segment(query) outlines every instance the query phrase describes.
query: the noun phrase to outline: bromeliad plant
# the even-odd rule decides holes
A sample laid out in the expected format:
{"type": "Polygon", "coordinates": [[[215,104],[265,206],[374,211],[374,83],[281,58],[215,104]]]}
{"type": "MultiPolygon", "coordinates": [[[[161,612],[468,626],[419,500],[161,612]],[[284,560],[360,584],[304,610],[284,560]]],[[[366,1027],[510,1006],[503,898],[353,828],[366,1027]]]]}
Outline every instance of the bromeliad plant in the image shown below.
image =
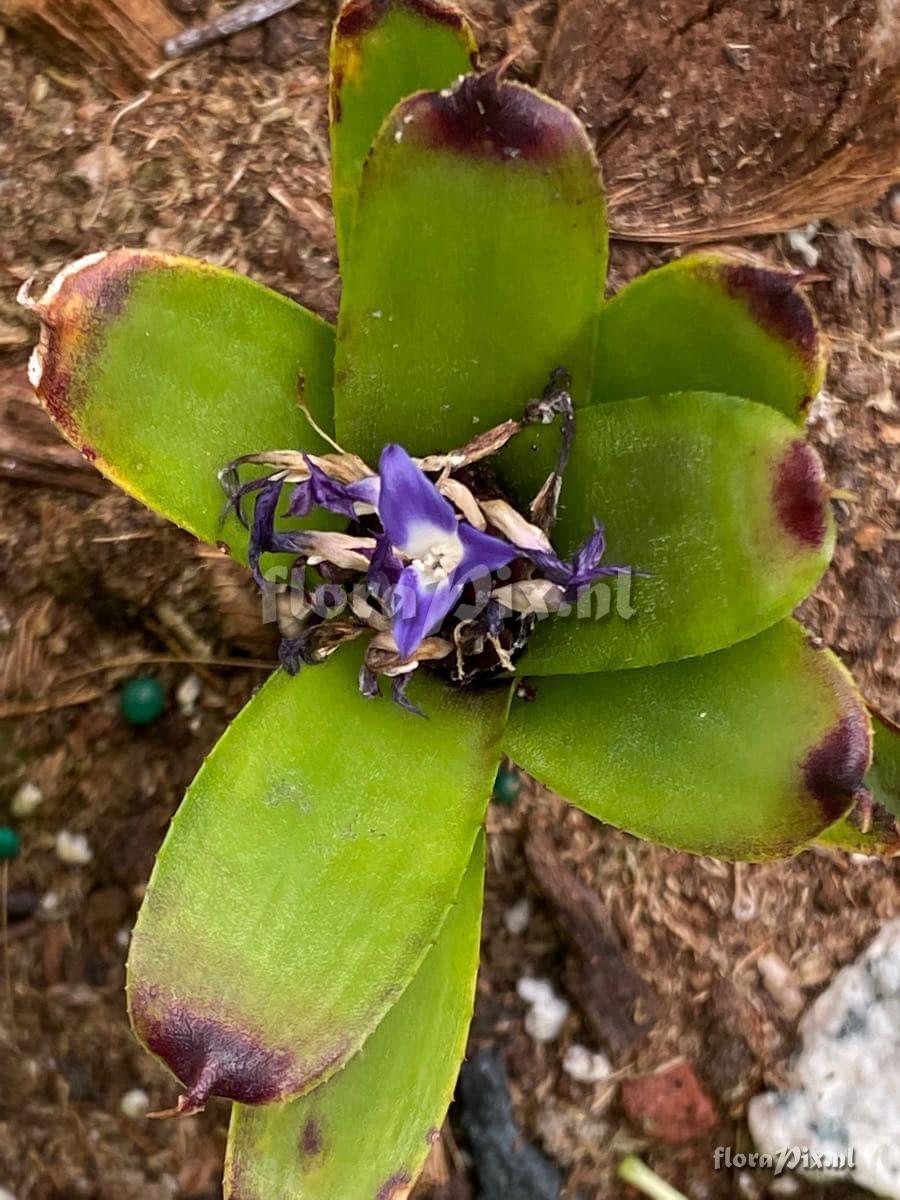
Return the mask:
{"type": "Polygon", "coordinates": [[[33,306],[44,324],[30,373],[37,393],[66,436],[127,492],[251,566],[282,620],[283,665],[233,722],[200,771],[166,837],[135,930],[129,961],[129,1010],[137,1035],[184,1084],[176,1111],[189,1114],[216,1094],[234,1100],[225,1189],[232,1199],[405,1196],[443,1119],[464,1049],[478,956],[486,804],[502,753],[591,814],[635,834],[700,854],[756,859],[791,853],[815,840],[882,848],[896,835],[886,812],[868,834],[847,813],[873,807],[863,787],[871,752],[870,720],[844,668],[789,618],[829,563],[834,531],[821,464],[802,436],[802,418],[824,375],[823,342],[797,275],[701,254],[653,271],[603,303],[608,238],[599,169],[584,130],[570,111],[495,71],[469,75],[475,48],[463,17],[437,0],[349,0],[336,23],[331,60],[333,199],[344,287],[337,328],[256,284],[194,260],[132,250],[94,255],[67,268],[33,306]]]}

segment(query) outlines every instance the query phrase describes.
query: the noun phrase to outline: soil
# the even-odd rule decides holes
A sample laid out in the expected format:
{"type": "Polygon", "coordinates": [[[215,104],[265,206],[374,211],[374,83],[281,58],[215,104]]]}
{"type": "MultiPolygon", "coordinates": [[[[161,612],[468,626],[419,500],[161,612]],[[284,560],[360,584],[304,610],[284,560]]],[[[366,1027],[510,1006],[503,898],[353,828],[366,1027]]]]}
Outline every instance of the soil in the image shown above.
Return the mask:
{"type": "MultiPolygon", "coordinates": [[[[203,756],[261,679],[275,652],[244,574],[79,468],[28,405],[23,365],[34,330],[13,299],[24,278],[106,245],[144,244],[198,255],[249,274],[333,317],[339,297],[328,189],[324,71],[331,8],[315,0],[267,29],[211,49],[171,69],[129,104],[110,97],[93,79],[55,67],[10,33],[0,48],[0,436],[27,426],[31,444],[58,447],[39,470],[0,454],[0,718],[0,824],[20,783],[36,783],[45,798],[33,815],[18,821],[24,848],[9,870],[9,926],[4,945],[13,1017],[0,1016],[0,1183],[18,1200],[211,1200],[218,1195],[228,1109],[219,1102],[193,1119],[153,1122],[123,1116],[122,1095],[142,1087],[153,1110],[172,1103],[173,1080],[132,1041],[124,1014],[123,975],[128,933],[167,822],[203,756]],[[167,689],[167,712],[144,730],[127,726],[118,715],[118,688],[139,670],[154,673],[167,689]],[[80,868],[62,864],[53,847],[62,829],[87,835],[93,859],[80,868]]],[[[513,808],[493,807],[483,954],[471,1045],[496,1048],[506,1062],[521,1126],[568,1173],[567,1196],[598,1200],[627,1194],[613,1179],[616,1162],[631,1149],[694,1200],[776,1194],[770,1179],[712,1170],[715,1145],[747,1146],[744,1109],[754,1091],[786,1082],[798,1012],[900,907],[898,864],[815,850],[773,865],[736,867],[647,845],[601,825],[528,783],[513,808]],[[515,982],[524,974],[546,976],[564,990],[567,950],[546,898],[526,866],[525,841],[539,832],[551,838],[561,859],[602,901],[625,955],[658,997],[652,1026],[607,1082],[580,1085],[562,1070],[563,1053],[575,1041],[598,1050],[576,1005],[558,1040],[539,1045],[526,1034],[515,982]],[[716,1113],[714,1129],[670,1145],[626,1118],[619,1083],[686,1059],[716,1113]],[[502,916],[526,895],[534,911],[524,933],[510,934],[502,916]]],[[[472,0],[488,61],[517,49],[516,74],[543,82],[577,105],[603,144],[605,172],[619,190],[635,163],[662,204],[672,179],[664,115],[646,109],[664,67],[676,94],[688,94],[701,67],[711,86],[696,102],[709,119],[678,125],[682,166],[688,136],[705,179],[733,140],[721,118],[734,98],[737,127],[780,110],[797,133],[830,112],[852,113],[872,74],[858,86],[861,48],[877,15],[866,0],[845,5],[813,61],[783,60],[771,22],[754,41],[752,94],[735,85],[746,73],[722,53],[722,42],[744,44],[735,5],[715,4],[677,38],[653,39],[641,0],[615,5],[620,34],[597,44],[595,27],[573,42],[578,3],[472,0]],[[623,113],[642,138],[607,137],[623,113]]],[[[900,717],[900,573],[895,255],[900,229],[897,195],[809,231],[817,253],[813,294],[832,343],[832,365],[811,426],[833,484],[857,497],[837,502],[840,536],[834,566],[801,615],[852,668],[868,700],[900,717]]],[[[690,246],[616,240],[612,246],[611,289],[690,246]]],[[[466,1195],[466,1163],[448,1130],[430,1177],[444,1179],[444,1195],[466,1195]]],[[[738,251],[802,267],[803,247],[781,234],[739,243],[738,251]]],[[[729,239],[728,205],[740,205],[730,177],[702,218],[729,239]]],[[[823,7],[785,2],[773,20],[794,31],[823,7]]],[[[693,184],[677,196],[690,216],[702,189],[693,184]]],[[[624,228],[632,212],[623,197],[612,216],[624,228]]],[[[819,1189],[797,1180],[792,1196],[819,1196],[819,1189]]],[[[830,1197],[858,1194],[841,1184],[830,1197]]]]}

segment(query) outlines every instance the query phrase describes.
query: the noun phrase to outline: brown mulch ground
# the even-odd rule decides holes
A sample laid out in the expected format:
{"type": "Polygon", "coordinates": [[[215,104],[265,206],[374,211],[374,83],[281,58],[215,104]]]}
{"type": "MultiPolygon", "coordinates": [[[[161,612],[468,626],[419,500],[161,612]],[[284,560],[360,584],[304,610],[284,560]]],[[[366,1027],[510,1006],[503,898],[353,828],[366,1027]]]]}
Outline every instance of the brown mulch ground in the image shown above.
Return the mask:
{"type": "MultiPolygon", "coordinates": [[[[47,480],[24,482],[0,459],[0,812],[23,779],[40,785],[45,803],[21,825],[25,852],[12,866],[8,958],[15,1019],[0,1018],[0,1183],[19,1200],[211,1200],[218,1195],[227,1108],[178,1122],[129,1121],[119,1113],[122,1094],[142,1086],[156,1108],[172,1101],[172,1081],[132,1042],[124,1015],[123,980],[127,934],[167,821],[203,756],[262,676],[246,659],[272,657],[272,644],[256,624],[256,602],[241,574],[112,490],[85,491],[84,475],[62,464],[47,480]],[[165,717],[142,732],[125,727],[117,715],[116,687],[143,659],[151,663],[171,698],[165,717]],[[95,856],[87,868],[64,868],[53,853],[55,834],[62,828],[87,834],[95,856]],[[195,704],[177,702],[177,688],[196,673],[201,687],[195,704]],[[183,661],[210,653],[241,665],[200,667],[183,661]]],[[[568,1194],[599,1200],[624,1194],[610,1176],[621,1154],[632,1149],[696,1200],[764,1194],[768,1181],[712,1172],[712,1147],[742,1144],[745,1100],[762,1086],[783,1082],[795,1035],[792,988],[812,998],[900,906],[897,865],[810,851],[790,862],[738,868],[641,844],[529,790],[513,810],[493,809],[484,956],[472,1043],[493,1045],[504,1055],[522,1125],[569,1173],[568,1194]],[[515,983],[525,973],[562,979],[564,947],[524,862],[527,831],[547,830],[565,862],[601,896],[635,966],[660,998],[657,1021],[623,1071],[634,1076],[685,1055],[721,1117],[712,1133],[675,1147],[642,1136],[624,1117],[619,1084],[576,1085],[560,1068],[566,1046],[591,1040],[576,1010],[558,1042],[539,1047],[526,1035],[515,983]],[[523,935],[506,932],[502,913],[527,894],[535,912],[523,935]],[[787,969],[788,988],[771,984],[774,957],[787,969]]],[[[278,27],[211,50],[164,75],[142,102],[124,106],[78,73],[56,70],[10,34],[0,50],[0,397],[21,395],[21,368],[33,331],[13,301],[20,281],[90,250],[120,243],[178,249],[248,273],[332,316],[339,297],[328,194],[324,73],[330,8],[314,1],[278,27]]],[[[735,143],[726,96],[737,88],[741,137],[755,146],[777,109],[791,129],[822,119],[825,157],[840,143],[839,121],[855,119],[872,79],[856,71],[876,12],[867,2],[834,5],[836,20],[810,50],[812,90],[801,86],[802,60],[786,59],[796,88],[786,93],[777,22],[797,40],[823,5],[766,4],[769,21],[755,37],[739,28],[741,5],[709,5],[661,4],[655,39],[642,0],[617,5],[626,35],[572,42],[575,0],[559,15],[553,1],[478,0],[470,5],[493,59],[516,47],[521,74],[545,82],[578,106],[608,150],[605,164],[624,224],[635,213],[622,189],[650,187],[655,221],[672,224],[658,180],[679,180],[678,210],[713,220],[747,196],[728,175],[720,191],[714,161],[735,143]],[[697,102],[695,63],[703,65],[711,122],[669,122],[660,105],[697,102]],[[753,89],[735,58],[752,58],[753,89]]],[[[815,297],[833,345],[832,368],[812,426],[833,483],[859,497],[839,504],[840,540],[834,566],[803,614],[854,670],[868,699],[898,716],[900,601],[896,291],[897,205],[885,200],[818,229],[815,297]]],[[[611,287],[686,248],[628,241],[613,244],[611,287]]],[[[801,265],[784,236],[740,243],[771,260],[801,265]]],[[[783,156],[784,172],[806,160],[783,156]]],[[[820,1194],[798,1183],[797,1197],[820,1194]]]]}

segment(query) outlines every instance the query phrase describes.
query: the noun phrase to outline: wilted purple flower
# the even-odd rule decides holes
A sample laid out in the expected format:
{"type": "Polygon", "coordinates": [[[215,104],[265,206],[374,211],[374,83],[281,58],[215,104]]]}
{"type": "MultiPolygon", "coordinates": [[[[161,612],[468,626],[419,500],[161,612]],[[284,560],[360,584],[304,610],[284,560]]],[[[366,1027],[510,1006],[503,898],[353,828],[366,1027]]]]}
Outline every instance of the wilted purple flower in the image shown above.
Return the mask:
{"type": "Polygon", "coordinates": [[[537,611],[555,611],[574,601],[600,578],[624,572],[628,568],[600,565],[606,543],[599,523],[569,562],[558,557],[543,527],[526,519],[502,498],[481,498],[454,472],[496,451],[525,424],[564,415],[563,454],[534,506],[548,526],[554,518],[562,470],[575,425],[569,397],[551,381],[546,406],[533,401],[522,423],[509,422],[479,437],[461,450],[415,462],[401,445],[391,443],[382,450],[376,475],[363,461],[342,452],[318,456],[289,452],[250,456],[232,465],[223,475],[233,508],[251,531],[249,561],[259,585],[267,586],[260,565],[263,554],[285,552],[295,555],[294,582],[302,581],[302,614],[285,635],[279,657],[290,671],[328,656],[342,641],[373,629],[359,681],[364,696],[379,695],[378,675],[391,677],[393,700],[410,708],[403,691],[418,663],[454,657],[456,678],[470,677],[467,662],[477,663],[473,672],[513,669],[511,655],[522,647],[537,611]],[[291,493],[284,517],[305,517],[320,508],[347,519],[347,533],[279,528],[279,505],[286,488],[291,493]],[[321,603],[322,585],[304,583],[308,566],[336,587],[355,582],[347,611],[338,616],[321,603]],[[236,476],[241,461],[271,466],[272,474],[241,484],[236,476]],[[257,494],[251,522],[241,508],[245,497],[257,494]],[[458,607],[468,588],[467,609],[458,607]]]}
{"type": "Polygon", "coordinates": [[[439,625],[457,603],[467,582],[490,576],[518,556],[518,550],[505,541],[478,530],[456,516],[453,509],[400,445],[392,444],[383,449],[379,463],[381,485],[377,511],[390,547],[385,553],[396,576],[388,601],[393,637],[404,660],[413,656],[422,639],[439,625]]]}

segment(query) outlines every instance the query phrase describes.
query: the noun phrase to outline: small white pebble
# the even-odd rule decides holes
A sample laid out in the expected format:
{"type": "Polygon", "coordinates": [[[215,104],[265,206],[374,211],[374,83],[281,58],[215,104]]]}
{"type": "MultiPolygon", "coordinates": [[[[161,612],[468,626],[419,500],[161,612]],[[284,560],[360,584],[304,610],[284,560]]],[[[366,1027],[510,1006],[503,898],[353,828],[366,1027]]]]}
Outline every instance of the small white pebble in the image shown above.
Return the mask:
{"type": "Polygon", "coordinates": [[[525,897],[506,909],[503,918],[504,926],[510,934],[519,935],[523,933],[529,924],[531,916],[531,904],[529,898],[525,897]]]}
{"type": "Polygon", "coordinates": [[[517,994],[529,1004],[541,1003],[554,994],[552,987],[548,981],[528,976],[522,976],[517,983],[517,994]]]}
{"type": "Polygon", "coordinates": [[[189,716],[193,714],[202,691],[202,682],[198,675],[191,673],[181,681],[176,690],[176,700],[183,713],[189,716]]]}
{"type": "Polygon", "coordinates": [[[808,268],[813,269],[818,265],[820,254],[819,250],[812,243],[818,231],[818,222],[812,222],[801,228],[792,229],[787,232],[787,239],[790,249],[803,260],[808,268]]]}
{"type": "Polygon", "coordinates": [[[60,905],[60,898],[57,892],[51,890],[44,894],[41,899],[39,904],[39,908],[42,913],[47,916],[53,916],[59,911],[60,905]]]}
{"type": "Polygon", "coordinates": [[[0,1187],[0,1200],[16,1200],[16,1199],[12,1192],[1,1186],[0,1187]]]}
{"type": "Polygon", "coordinates": [[[751,1173],[746,1171],[742,1171],[737,1174],[737,1190],[747,1197],[753,1197],[757,1195],[756,1185],[753,1177],[751,1173]]]}
{"type": "Polygon", "coordinates": [[[39,74],[35,76],[30,89],[30,100],[32,104],[37,105],[41,104],[48,96],[50,88],[49,81],[46,76],[39,74]]]}
{"type": "Polygon", "coordinates": [[[570,1010],[567,1002],[557,995],[548,981],[525,976],[518,981],[517,990],[519,995],[530,1007],[524,1022],[526,1031],[535,1041],[546,1042],[554,1040],[560,1033],[570,1010]]]}
{"type": "Polygon", "coordinates": [[[37,785],[26,781],[16,791],[11,802],[11,811],[13,816],[17,818],[26,818],[32,815],[43,802],[44,798],[43,792],[37,785]]]}
{"type": "Polygon", "coordinates": [[[115,944],[121,949],[128,949],[131,939],[131,933],[130,929],[123,927],[116,932],[115,937],[115,944]]]}
{"type": "Polygon", "coordinates": [[[127,1091],[121,1098],[119,1107],[122,1114],[127,1118],[133,1120],[139,1120],[145,1116],[149,1108],[149,1098],[146,1092],[138,1088],[127,1091]]]}
{"type": "Polygon", "coordinates": [[[765,988],[789,1019],[795,1019],[805,1006],[805,998],[798,985],[796,973],[773,951],[758,958],[757,967],[765,988]]]}
{"type": "Polygon", "coordinates": [[[88,864],[93,859],[93,853],[85,835],[72,833],[67,830],[62,830],[57,834],[55,847],[58,858],[67,865],[80,866],[88,864]]]}
{"type": "Polygon", "coordinates": [[[563,1069],[570,1077],[579,1082],[590,1084],[596,1083],[609,1077],[612,1072],[611,1062],[602,1053],[596,1053],[577,1043],[573,1043],[566,1051],[563,1060],[563,1069]]]}
{"type": "Polygon", "coordinates": [[[768,1192],[773,1195],[780,1196],[794,1196],[801,1186],[793,1175],[785,1174],[777,1177],[768,1184],[768,1192]]]}

